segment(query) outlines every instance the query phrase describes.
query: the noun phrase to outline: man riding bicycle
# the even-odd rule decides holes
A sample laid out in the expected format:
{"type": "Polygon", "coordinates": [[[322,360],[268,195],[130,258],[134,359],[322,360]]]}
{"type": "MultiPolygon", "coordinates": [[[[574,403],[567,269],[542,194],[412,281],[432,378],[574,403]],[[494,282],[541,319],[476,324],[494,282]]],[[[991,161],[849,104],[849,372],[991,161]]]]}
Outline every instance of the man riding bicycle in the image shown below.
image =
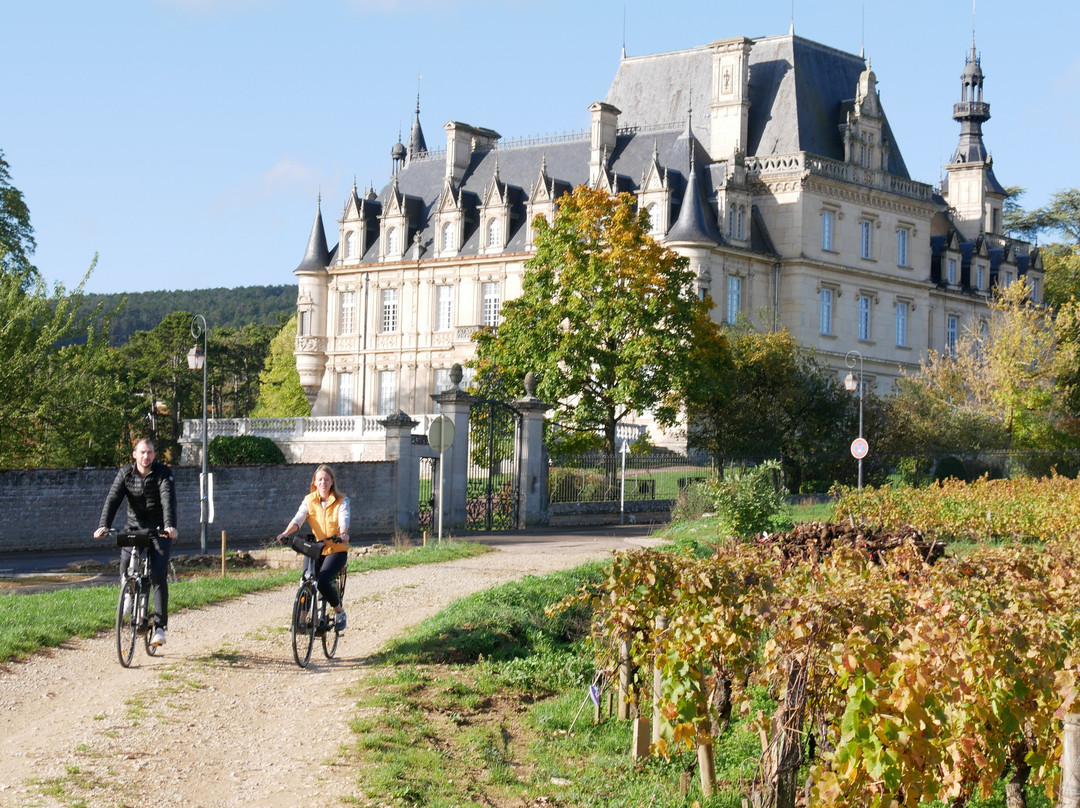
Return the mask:
{"type": "MultiPolygon", "coordinates": [[[[103,537],[109,529],[122,501],[127,500],[127,529],[160,529],[163,535],[153,541],[148,549],[154,593],[154,610],[156,617],[151,644],[157,646],[165,644],[168,618],[168,572],[172,541],[177,537],[175,492],[172,471],[167,465],[155,460],[156,454],[152,441],[144,438],[135,443],[132,455],[134,462],[126,464],[119,469],[106,498],[95,537],[103,537]]],[[[125,547],[121,549],[120,574],[127,569],[132,548],[125,547]]]]}

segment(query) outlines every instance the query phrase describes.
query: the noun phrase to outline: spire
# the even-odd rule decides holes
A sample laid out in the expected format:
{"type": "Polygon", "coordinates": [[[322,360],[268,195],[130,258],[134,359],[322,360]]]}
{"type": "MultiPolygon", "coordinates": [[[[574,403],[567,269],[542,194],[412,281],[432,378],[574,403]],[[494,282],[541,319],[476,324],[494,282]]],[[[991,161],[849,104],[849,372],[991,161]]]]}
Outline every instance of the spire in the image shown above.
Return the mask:
{"type": "Polygon", "coordinates": [[[313,224],[304,258],[294,271],[295,273],[304,272],[325,271],[330,261],[330,254],[327,244],[321,211],[321,194],[320,192],[315,220],[313,224]]]}
{"type": "Polygon", "coordinates": [[[422,131],[419,117],[420,107],[419,92],[417,96],[415,115],[409,138],[406,157],[410,160],[415,157],[423,156],[427,153],[427,149],[425,140],[422,131]]]}
{"type": "Polygon", "coordinates": [[[983,101],[983,87],[984,77],[973,38],[970,54],[961,75],[962,84],[960,101],[954,104],[953,118],[961,124],[960,140],[952,161],[954,163],[985,162],[989,156],[982,139],[982,124],[990,118],[990,105],[983,101]]]}

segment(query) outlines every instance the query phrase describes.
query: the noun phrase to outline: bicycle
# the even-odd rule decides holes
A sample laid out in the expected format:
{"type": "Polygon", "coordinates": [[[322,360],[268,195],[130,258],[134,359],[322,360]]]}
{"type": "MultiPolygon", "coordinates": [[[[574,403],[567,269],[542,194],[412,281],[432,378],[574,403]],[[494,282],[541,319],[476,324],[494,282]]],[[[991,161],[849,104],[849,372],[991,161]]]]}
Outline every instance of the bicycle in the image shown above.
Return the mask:
{"type": "Polygon", "coordinates": [[[155,530],[147,529],[118,531],[110,528],[105,535],[114,535],[117,548],[131,547],[127,568],[121,570],[121,585],[116,614],[116,636],[118,657],[124,668],[131,665],[138,637],[143,636],[146,653],[151,656],[157,655],[158,646],[152,645],[150,623],[155,614],[151,611],[154,586],[151,579],[148,549],[161,534],[155,530]]]}
{"type": "MultiPolygon", "coordinates": [[[[307,668],[317,636],[321,636],[323,651],[327,659],[334,658],[342,631],[337,628],[332,607],[328,609],[328,605],[318,590],[316,578],[323,559],[322,550],[327,542],[337,541],[335,536],[325,540],[315,540],[313,536],[303,538],[297,535],[291,541],[291,546],[294,551],[311,559],[313,563],[306,566],[294,600],[291,624],[292,647],[294,659],[300,667],[307,668]]],[[[342,567],[335,580],[340,603],[343,603],[347,577],[347,565],[342,567]]]]}

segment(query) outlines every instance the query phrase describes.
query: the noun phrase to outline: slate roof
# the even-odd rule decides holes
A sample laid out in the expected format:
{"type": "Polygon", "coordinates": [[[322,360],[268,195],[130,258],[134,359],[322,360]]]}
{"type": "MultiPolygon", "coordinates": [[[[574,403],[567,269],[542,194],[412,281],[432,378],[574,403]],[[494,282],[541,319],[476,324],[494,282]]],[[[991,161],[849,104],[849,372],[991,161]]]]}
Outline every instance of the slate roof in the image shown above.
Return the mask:
{"type": "MultiPolygon", "coordinates": [[[[680,222],[693,150],[703,211],[688,220],[686,235],[696,241],[722,241],[714,216],[715,187],[725,179],[726,163],[710,161],[702,142],[708,142],[708,102],[712,77],[712,54],[708,47],[622,59],[604,101],[620,109],[617,140],[607,164],[617,190],[636,191],[654,154],[668,177],[673,196],[672,221],[680,222]]],[[[844,106],[854,98],[860,74],[866,69],[862,58],[790,34],[753,40],[750,57],[750,105],[747,152],[749,156],[805,151],[833,159],[844,159],[840,128],[844,106]]],[[[545,162],[548,178],[570,188],[589,182],[590,145],[587,132],[578,137],[505,143],[473,153],[459,188],[466,206],[465,233],[457,255],[466,257],[479,254],[479,202],[490,184],[497,160],[500,180],[510,187],[511,221],[505,253],[524,252],[527,200],[545,162]]],[[[395,176],[400,193],[415,200],[417,215],[411,219],[407,257],[416,258],[413,237],[419,231],[421,255],[430,255],[434,245],[435,212],[445,183],[445,155],[443,151],[422,153],[410,149],[409,158],[395,176]]],[[[892,152],[889,172],[908,179],[908,173],[891,134],[892,152]]],[[[754,236],[762,222],[760,212],[754,220],[751,247],[771,252],[771,239],[754,236]]],[[[379,244],[375,239],[360,260],[366,264],[378,262],[379,244]]],[[[393,183],[389,183],[378,195],[379,208],[384,211],[393,183]]],[[[411,134],[420,133],[418,115],[411,134]]]]}

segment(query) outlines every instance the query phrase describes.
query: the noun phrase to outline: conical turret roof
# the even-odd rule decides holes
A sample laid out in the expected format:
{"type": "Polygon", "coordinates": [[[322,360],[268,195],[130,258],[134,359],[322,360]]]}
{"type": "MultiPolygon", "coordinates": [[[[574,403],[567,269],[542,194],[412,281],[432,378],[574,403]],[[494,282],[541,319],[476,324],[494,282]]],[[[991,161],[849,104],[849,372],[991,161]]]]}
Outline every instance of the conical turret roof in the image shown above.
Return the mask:
{"type": "Polygon", "coordinates": [[[304,257],[294,272],[325,271],[330,261],[330,254],[327,243],[321,212],[321,197],[315,218],[304,257]]]}

